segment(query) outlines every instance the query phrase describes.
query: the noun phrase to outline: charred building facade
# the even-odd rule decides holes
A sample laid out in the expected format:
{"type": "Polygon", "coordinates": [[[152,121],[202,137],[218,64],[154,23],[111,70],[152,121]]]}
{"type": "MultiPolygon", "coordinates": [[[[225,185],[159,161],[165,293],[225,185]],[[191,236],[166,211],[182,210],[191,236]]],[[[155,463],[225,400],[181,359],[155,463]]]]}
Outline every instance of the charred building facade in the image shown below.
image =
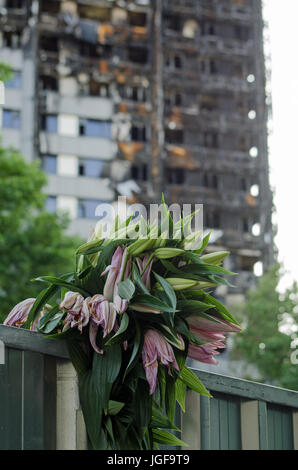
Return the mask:
{"type": "Polygon", "coordinates": [[[141,190],[129,199],[143,203],[158,202],[162,191],[168,203],[204,203],[205,227],[214,230],[214,243],[220,248],[231,249],[231,269],[240,273],[236,281],[239,293],[254,281],[253,266],[260,260],[266,265],[272,263],[271,194],[268,177],[267,140],[267,109],[263,47],[263,28],[261,0],[60,0],[0,0],[1,51],[0,61],[11,63],[15,76],[6,88],[6,101],[2,114],[3,144],[14,144],[28,159],[40,158],[48,177],[48,210],[67,210],[72,217],[71,230],[86,236],[93,222],[94,210],[99,202],[114,201],[124,181],[135,181],[141,190]]]}

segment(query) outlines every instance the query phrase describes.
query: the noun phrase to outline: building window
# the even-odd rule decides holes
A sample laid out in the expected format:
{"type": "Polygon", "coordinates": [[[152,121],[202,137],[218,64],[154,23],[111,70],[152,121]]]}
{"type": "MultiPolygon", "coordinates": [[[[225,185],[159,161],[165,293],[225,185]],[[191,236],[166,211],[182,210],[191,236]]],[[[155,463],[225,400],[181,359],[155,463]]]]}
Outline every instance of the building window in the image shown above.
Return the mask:
{"type": "Polygon", "coordinates": [[[218,189],[218,179],[217,175],[213,174],[209,174],[205,173],[203,176],[203,186],[209,188],[218,189]]]}
{"type": "Polygon", "coordinates": [[[5,83],[5,85],[7,88],[11,88],[18,89],[22,88],[22,76],[21,72],[17,71],[16,71],[12,73],[14,74],[13,75],[12,79],[11,79],[5,83]]]}
{"type": "Polygon", "coordinates": [[[43,130],[49,133],[57,133],[58,128],[58,124],[57,115],[52,114],[48,114],[46,115],[42,115],[42,119],[41,126],[42,130],[43,130]]]}
{"type": "Polygon", "coordinates": [[[147,140],[146,131],[146,127],[143,125],[133,125],[131,128],[131,140],[134,141],[144,142],[147,140]]]}
{"type": "Polygon", "coordinates": [[[219,213],[215,212],[209,212],[205,213],[205,222],[207,227],[210,228],[219,229],[220,227],[220,217],[219,213]]]}
{"type": "Polygon", "coordinates": [[[169,184],[178,185],[183,185],[185,182],[185,169],[183,168],[167,168],[166,170],[167,180],[169,184]]]}
{"type": "Polygon", "coordinates": [[[18,129],[20,129],[20,124],[21,126],[20,119],[20,113],[19,111],[3,109],[3,117],[2,124],[3,128],[18,129]]]}
{"type": "Polygon", "coordinates": [[[142,64],[146,64],[148,60],[148,51],[146,48],[142,47],[129,47],[128,50],[128,60],[132,62],[142,64]]]}
{"type": "Polygon", "coordinates": [[[182,62],[180,56],[175,56],[174,59],[174,65],[176,69],[179,68],[179,69],[182,68],[182,62]]]}
{"type": "Polygon", "coordinates": [[[216,133],[210,132],[206,132],[204,135],[204,146],[208,148],[217,148],[218,146],[218,136],[216,133]]]}
{"type": "Polygon", "coordinates": [[[58,81],[56,77],[48,75],[41,75],[40,78],[41,89],[43,90],[52,91],[58,91],[58,81]]]}
{"type": "Polygon", "coordinates": [[[79,164],[78,171],[79,176],[82,176],[94,178],[105,177],[109,176],[109,164],[99,159],[93,159],[83,158],[79,160],[79,164]]]}
{"type": "Polygon", "coordinates": [[[23,0],[6,0],[6,8],[11,9],[20,9],[24,7],[25,7],[25,1],[23,0]]]}
{"type": "Polygon", "coordinates": [[[215,35],[215,26],[214,24],[209,22],[205,22],[203,25],[203,35],[211,36],[215,35]]]}
{"type": "Polygon", "coordinates": [[[120,86],[119,89],[119,93],[121,97],[125,100],[130,100],[138,102],[146,102],[146,89],[142,87],[138,87],[134,86],[135,87],[129,86],[120,86]]]}
{"type": "Polygon", "coordinates": [[[132,26],[145,27],[147,22],[147,18],[146,13],[140,12],[129,11],[128,14],[129,20],[129,24],[132,26]]]}
{"type": "Polygon", "coordinates": [[[167,143],[174,144],[182,144],[184,141],[184,133],[182,129],[171,129],[167,128],[165,131],[165,139],[167,143]]]}
{"type": "Polygon", "coordinates": [[[244,233],[248,233],[249,231],[249,224],[248,219],[244,218],[243,220],[242,218],[242,230],[244,233]]]}
{"type": "Polygon", "coordinates": [[[57,208],[57,200],[56,196],[48,196],[46,200],[45,207],[47,211],[51,213],[55,213],[57,208]]]}
{"type": "Polygon", "coordinates": [[[144,182],[148,180],[148,169],[147,164],[143,164],[139,165],[132,165],[131,170],[131,178],[137,181],[144,181],[144,182]]]}
{"type": "Polygon", "coordinates": [[[58,44],[58,38],[54,36],[46,35],[47,36],[43,35],[45,36],[41,36],[40,41],[40,49],[49,52],[54,52],[54,53],[58,52],[59,49],[58,44]]]}
{"type": "Polygon", "coordinates": [[[79,129],[79,133],[81,136],[92,137],[100,137],[104,138],[111,139],[111,123],[107,121],[103,121],[87,119],[80,119],[79,129]]]}
{"type": "Polygon", "coordinates": [[[42,168],[44,172],[52,174],[56,174],[57,172],[57,159],[56,155],[42,155],[41,158],[42,164],[42,168]]]}
{"type": "Polygon", "coordinates": [[[3,33],[3,47],[5,47],[13,49],[17,49],[21,48],[21,34],[18,32],[6,31],[4,32],[3,33]]]}
{"type": "Polygon", "coordinates": [[[96,217],[95,212],[98,205],[103,202],[103,201],[91,199],[80,199],[78,202],[78,218],[88,218],[92,219],[96,217]]]}
{"type": "Polygon", "coordinates": [[[108,83],[103,83],[97,82],[93,80],[90,80],[89,85],[89,92],[90,96],[106,97],[110,97],[110,88],[108,83]]]}
{"type": "Polygon", "coordinates": [[[178,15],[165,15],[164,18],[165,28],[173,31],[177,31],[177,32],[181,31],[181,17],[178,15]]]}

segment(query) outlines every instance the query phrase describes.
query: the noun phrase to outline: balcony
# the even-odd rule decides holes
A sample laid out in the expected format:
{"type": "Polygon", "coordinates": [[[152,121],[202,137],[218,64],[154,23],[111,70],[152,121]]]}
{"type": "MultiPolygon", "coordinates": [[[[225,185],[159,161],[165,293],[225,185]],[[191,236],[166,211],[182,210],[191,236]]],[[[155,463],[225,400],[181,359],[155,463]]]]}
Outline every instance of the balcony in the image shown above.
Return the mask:
{"type": "Polygon", "coordinates": [[[109,139],[102,138],[78,136],[74,137],[65,136],[44,132],[40,132],[40,149],[41,153],[46,153],[55,155],[59,154],[98,158],[105,160],[110,160],[114,158],[117,152],[117,144],[109,139]]]}
{"type": "MultiPolygon", "coordinates": [[[[86,432],[82,412],[79,406],[77,376],[70,362],[64,341],[58,341],[44,338],[38,333],[0,325],[0,340],[5,344],[5,363],[0,365],[0,450],[82,450],[87,448],[86,432]]],[[[283,389],[193,369],[211,393],[213,398],[200,396],[189,390],[186,400],[186,413],[180,417],[182,425],[182,439],[190,444],[186,450],[266,450],[271,449],[275,450],[298,449],[298,392],[283,389]]]]}
{"type": "Polygon", "coordinates": [[[228,150],[218,148],[209,148],[197,145],[173,144],[166,144],[167,156],[170,166],[177,167],[185,167],[188,169],[197,169],[212,170],[216,167],[217,170],[235,170],[235,166],[240,169],[245,169],[249,171],[255,171],[258,166],[258,162],[250,157],[246,151],[228,150]]]}
{"type": "Polygon", "coordinates": [[[113,104],[111,100],[107,98],[90,96],[66,96],[53,92],[49,91],[45,93],[45,107],[47,113],[62,114],[68,114],[95,119],[107,120],[112,119],[113,113],[113,104]]]}

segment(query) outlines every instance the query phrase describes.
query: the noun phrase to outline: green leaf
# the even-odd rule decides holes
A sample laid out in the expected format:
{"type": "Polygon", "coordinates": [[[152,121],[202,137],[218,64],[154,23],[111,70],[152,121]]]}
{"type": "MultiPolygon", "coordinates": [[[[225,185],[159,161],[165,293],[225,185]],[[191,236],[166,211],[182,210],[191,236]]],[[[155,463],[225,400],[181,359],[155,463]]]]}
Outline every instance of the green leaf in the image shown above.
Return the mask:
{"type": "Polygon", "coordinates": [[[48,334],[52,332],[61,322],[61,321],[65,315],[65,312],[61,312],[63,313],[58,313],[55,315],[54,315],[52,319],[48,321],[48,322],[43,329],[43,333],[46,334],[48,334]]]}
{"type": "Polygon", "coordinates": [[[79,377],[86,373],[88,370],[90,366],[90,361],[77,340],[66,339],[66,343],[67,347],[70,358],[79,377]]]}
{"type": "Polygon", "coordinates": [[[127,375],[135,365],[136,361],[141,353],[143,345],[143,343],[141,335],[141,330],[138,321],[135,320],[136,331],[135,333],[133,350],[128,364],[123,377],[123,381],[124,381],[127,375]]]}
{"type": "Polygon", "coordinates": [[[31,309],[27,319],[23,327],[24,328],[30,329],[34,321],[44,306],[56,293],[59,287],[60,286],[54,285],[53,285],[48,288],[41,291],[39,295],[37,297],[31,309]]]}
{"type": "Polygon", "coordinates": [[[118,283],[118,292],[119,296],[123,299],[129,300],[133,297],[135,290],[135,286],[131,280],[129,279],[127,279],[123,281],[118,283]]]}
{"type": "Polygon", "coordinates": [[[207,245],[208,245],[211,234],[211,232],[209,232],[203,239],[203,240],[202,244],[200,248],[196,250],[195,251],[196,254],[201,254],[204,250],[207,245]]]}
{"type": "Polygon", "coordinates": [[[183,381],[178,378],[176,381],[175,386],[176,401],[178,402],[183,412],[185,412],[185,407],[186,389],[186,385],[183,381]]]}
{"type": "Polygon", "coordinates": [[[132,269],[132,273],[133,281],[142,292],[144,294],[150,294],[149,290],[148,290],[142,280],[138,269],[135,263],[136,262],[133,262],[132,269]]]}
{"type": "Polygon", "coordinates": [[[112,400],[109,400],[108,405],[107,414],[110,415],[117,415],[122,409],[125,405],[125,403],[112,400]]]}
{"type": "Polygon", "coordinates": [[[206,344],[206,342],[199,339],[198,338],[196,335],[191,332],[187,324],[181,319],[180,318],[176,325],[177,331],[183,335],[188,341],[197,345],[200,346],[204,344],[206,344]]]}
{"type": "Polygon", "coordinates": [[[109,346],[123,341],[122,336],[123,338],[123,333],[125,333],[128,327],[129,323],[129,317],[126,312],[121,315],[121,323],[119,328],[116,334],[105,343],[106,346],[109,346]]]}
{"type": "Polygon", "coordinates": [[[170,422],[173,423],[174,419],[176,406],[175,385],[175,381],[172,377],[168,376],[166,379],[166,394],[165,399],[166,397],[165,403],[166,413],[170,422]]]}
{"type": "Polygon", "coordinates": [[[105,423],[105,427],[110,438],[112,442],[115,442],[115,437],[114,437],[112,421],[110,417],[108,416],[105,423]]]}
{"type": "Polygon", "coordinates": [[[201,291],[204,296],[204,300],[206,301],[206,300],[215,306],[219,314],[225,319],[237,325],[239,325],[239,323],[237,321],[221,302],[220,302],[216,299],[210,295],[202,291],[201,291]]]}
{"type": "Polygon", "coordinates": [[[174,325],[174,315],[176,311],[177,301],[176,295],[174,290],[173,288],[165,279],[154,272],[154,275],[159,284],[161,285],[169,301],[172,308],[172,314],[170,318],[171,318],[172,326],[174,325]]]}
{"type": "Polygon", "coordinates": [[[174,446],[179,446],[188,447],[188,444],[187,444],[169,432],[168,432],[164,430],[156,429],[151,430],[153,434],[153,438],[155,442],[160,444],[174,446]]]}
{"type": "Polygon", "coordinates": [[[145,432],[145,428],[147,428],[151,420],[152,414],[152,395],[149,394],[149,386],[146,380],[139,379],[138,381],[136,390],[134,398],[134,403],[135,417],[136,423],[141,432],[145,432]]]}
{"type": "Polygon", "coordinates": [[[57,305],[54,307],[41,317],[39,320],[37,328],[38,331],[42,330],[46,324],[47,323],[59,312],[59,306],[57,305]]]}
{"type": "Polygon", "coordinates": [[[203,395],[211,397],[213,396],[208,392],[203,384],[194,373],[190,369],[185,366],[182,370],[180,374],[180,379],[190,388],[200,394],[203,395]]]}
{"type": "MultiPolygon", "coordinates": [[[[171,313],[172,311],[172,307],[163,302],[155,296],[151,295],[141,294],[143,295],[137,295],[134,299],[134,304],[139,304],[151,307],[158,309],[162,311],[171,313]]],[[[133,305],[131,305],[132,310],[133,309],[133,305]]]]}
{"type": "Polygon", "coordinates": [[[117,378],[120,371],[122,360],[122,354],[120,346],[116,344],[105,349],[104,354],[102,355],[95,353],[93,357],[93,364],[92,371],[94,383],[96,388],[97,392],[101,398],[102,407],[107,408],[109,399],[110,399],[110,394],[114,383],[117,378]]]}
{"type": "Polygon", "coordinates": [[[171,422],[169,420],[166,416],[159,411],[155,409],[153,409],[153,413],[150,425],[150,427],[155,428],[174,429],[172,430],[180,431],[178,427],[176,426],[171,422]]]}
{"type": "Polygon", "coordinates": [[[88,435],[93,448],[93,449],[98,450],[100,447],[100,442],[101,428],[103,404],[101,395],[94,381],[93,371],[91,369],[79,377],[79,388],[80,402],[82,409],[88,435]]]}
{"type": "Polygon", "coordinates": [[[226,269],[219,266],[203,263],[205,262],[200,262],[200,258],[195,262],[197,263],[188,264],[182,267],[181,270],[184,273],[201,275],[218,274],[235,275],[236,273],[226,270],[226,269]]]}
{"type": "Polygon", "coordinates": [[[82,245],[76,250],[76,254],[78,255],[83,254],[85,255],[94,253],[99,251],[103,248],[101,248],[102,243],[103,245],[104,239],[100,239],[99,241],[98,239],[86,243],[82,245]]]}
{"type": "Polygon", "coordinates": [[[162,333],[170,344],[171,344],[180,350],[184,349],[179,339],[175,333],[175,331],[167,326],[161,323],[158,326],[158,328],[162,333]]]}
{"type": "Polygon", "coordinates": [[[90,295],[89,293],[72,283],[64,280],[63,279],[52,276],[40,276],[42,277],[35,278],[34,281],[38,281],[52,284],[52,285],[65,287],[70,291],[79,292],[82,296],[87,297],[90,295]]]}
{"type": "Polygon", "coordinates": [[[183,317],[185,317],[196,314],[200,314],[214,307],[214,305],[202,302],[197,300],[184,299],[178,301],[178,307],[180,311],[179,315],[183,317]]]}

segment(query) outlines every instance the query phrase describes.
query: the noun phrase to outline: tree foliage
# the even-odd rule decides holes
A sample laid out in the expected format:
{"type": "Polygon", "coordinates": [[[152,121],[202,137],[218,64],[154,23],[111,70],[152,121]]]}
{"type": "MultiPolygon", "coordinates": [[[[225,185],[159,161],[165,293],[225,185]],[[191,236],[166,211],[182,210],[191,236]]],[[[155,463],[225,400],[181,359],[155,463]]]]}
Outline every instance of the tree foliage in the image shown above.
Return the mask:
{"type": "Polygon", "coordinates": [[[19,152],[11,148],[3,148],[0,142],[0,319],[4,319],[14,305],[25,298],[34,297],[40,290],[40,286],[29,281],[41,273],[56,275],[73,270],[73,249],[82,242],[76,237],[71,237],[65,234],[68,222],[66,217],[47,213],[44,208],[45,196],[42,191],[46,181],[46,175],[40,170],[38,161],[27,163],[19,152]]]}
{"type": "Polygon", "coordinates": [[[237,336],[235,343],[234,356],[239,359],[243,359],[257,367],[265,382],[292,389],[298,390],[298,367],[291,360],[291,353],[298,348],[297,340],[298,312],[298,287],[296,282],[281,294],[277,289],[282,276],[280,265],[275,265],[261,278],[257,288],[249,292],[247,301],[243,307],[243,315],[246,326],[242,334],[237,336]]]}
{"type": "Polygon", "coordinates": [[[0,62],[0,81],[5,82],[11,79],[13,75],[12,70],[10,66],[10,65],[0,62]]]}

